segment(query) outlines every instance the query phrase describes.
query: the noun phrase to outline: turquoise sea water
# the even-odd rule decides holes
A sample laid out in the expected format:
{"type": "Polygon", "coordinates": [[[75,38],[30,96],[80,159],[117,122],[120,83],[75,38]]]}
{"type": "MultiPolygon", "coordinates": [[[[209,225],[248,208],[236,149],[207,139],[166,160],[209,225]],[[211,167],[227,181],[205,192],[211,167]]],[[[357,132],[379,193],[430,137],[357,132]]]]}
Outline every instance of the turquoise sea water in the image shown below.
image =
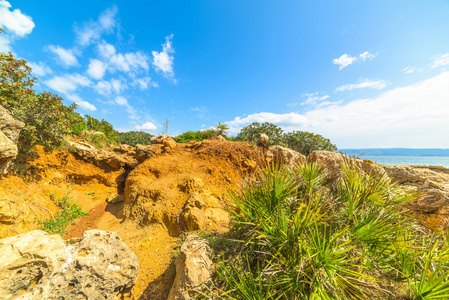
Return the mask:
{"type": "Polygon", "coordinates": [[[414,165],[428,165],[441,166],[449,168],[449,157],[422,156],[377,156],[361,155],[359,159],[369,159],[374,161],[375,163],[391,165],[401,164],[414,165]]]}

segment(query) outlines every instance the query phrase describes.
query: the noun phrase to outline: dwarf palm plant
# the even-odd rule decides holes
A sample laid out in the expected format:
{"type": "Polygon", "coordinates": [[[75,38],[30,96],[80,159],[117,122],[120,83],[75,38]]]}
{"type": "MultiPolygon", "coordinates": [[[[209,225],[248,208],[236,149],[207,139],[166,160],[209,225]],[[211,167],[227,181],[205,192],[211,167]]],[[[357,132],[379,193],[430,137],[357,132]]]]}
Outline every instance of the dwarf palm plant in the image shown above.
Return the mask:
{"type": "Polygon", "coordinates": [[[366,173],[360,170],[350,160],[341,164],[341,177],[337,180],[328,180],[328,167],[316,163],[302,162],[294,171],[281,166],[270,166],[260,171],[252,181],[248,181],[238,193],[231,194],[235,203],[227,208],[234,217],[234,232],[246,232],[233,238],[236,247],[230,247],[225,260],[219,261],[215,281],[216,292],[208,296],[225,299],[449,299],[449,239],[436,237],[420,228],[404,205],[416,198],[416,194],[405,192],[384,174],[366,173]]]}

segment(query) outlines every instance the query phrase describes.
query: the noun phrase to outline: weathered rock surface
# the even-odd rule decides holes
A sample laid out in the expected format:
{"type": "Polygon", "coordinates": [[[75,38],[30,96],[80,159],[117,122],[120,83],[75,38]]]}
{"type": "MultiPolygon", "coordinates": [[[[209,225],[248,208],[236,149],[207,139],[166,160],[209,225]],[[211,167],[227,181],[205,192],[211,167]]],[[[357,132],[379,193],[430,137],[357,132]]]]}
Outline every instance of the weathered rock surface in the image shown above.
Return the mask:
{"type": "Polygon", "coordinates": [[[295,167],[295,165],[300,163],[306,159],[305,156],[295,151],[288,148],[277,145],[272,145],[274,146],[269,146],[268,149],[265,154],[267,158],[267,160],[276,163],[284,163],[287,167],[291,168],[295,167]]]}
{"type": "Polygon", "coordinates": [[[86,231],[82,240],[75,244],[67,245],[59,235],[49,235],[45,232],[38,230],[0,240],[0,299],[113,299],[121,292],[133,286],[138,274],[138,263],[137,258],[114,232],[95,230],[86,231]]]}
{"type": "Polygon", "coordinates": [[[207,284],[211,277],[212,268],[211,251],[207,241],[195,235],[189,235],[181,247],[181,251],[175,262],[176,266],[176,277],[169,295],[168,300],[189,300],[194,299],[195,296],[204,284],[207,284]]]}
{"type": "Polygon", "coordinates": [[[350,158],[340,153],[325,151],[314,151],[306,158],[310,161],[318,161],[326,164],[329,170],[336,172],[336,174],[343,174],[339,165],[345,161],[350,161],[355,164],[358,168],[368,173],[373,172],[379,174],[386,173],[396,182],[402,186],[413,191],[421,192],[422,194],[416,201],[412,202],[409,206],[415,213],[422,224],[430,228],[434,229],[448,226],[449,222],[449,169],[444,167],[438,166],[397,165],[390,165],[374,164],[373,161],[350,158]]]}
{"type": "Polygon", "coordinates": [[[11,115],[9,111],[0,105],[0,174],[6,174],[12,160],[15,159],[18,153],[17,143],[20,132],[25,125],[23,122],[17,120],[11,115]]]}
{"type": "Polygon", "coordinates": [[[268,135],[264,134],[265,133],[261,133],[258,135],[257,144],[258,146],[263,147],[267,147],[268,145],[269,139],[268,135]]]}

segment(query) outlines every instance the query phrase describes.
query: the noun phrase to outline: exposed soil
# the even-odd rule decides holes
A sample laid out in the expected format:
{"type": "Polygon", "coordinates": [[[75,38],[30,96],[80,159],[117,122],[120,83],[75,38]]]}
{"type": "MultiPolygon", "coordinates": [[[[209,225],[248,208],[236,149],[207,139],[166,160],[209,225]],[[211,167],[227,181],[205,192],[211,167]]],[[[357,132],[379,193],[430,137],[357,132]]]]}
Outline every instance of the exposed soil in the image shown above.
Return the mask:
{"type": "Polygon", "coordinates": [[[192,228],[222,231],[227,231],[223,206],[229,200],[228,191],[237,189],[244,178],[251,175],[264,161],[262,151],[246,143],[236,143],[212,141],[202,143],[178,144],[177,148],[155,156],[145,161],[129,173],[123,202],[106,203],[119,192],[119,185],[128,170],[95,165],[78,158],[67,152],[58,150],[47,154],[40,146],[36,150],[36,157],[28,161],[31,168],[25,175],[12,174],[0,179],[0,239],[39,228],[37,221],[50,218],[59,210],[53,199],[58,199],[66,195],[90,214],[78,219],[68,228],[68,232],[64,237],[68,239],[81,237],[85,229],[102,229],[116,232],[138,257],[140,266],[137,283],[124,299],[167,299],[175,274],[173,263],[177,249],[180,245],[179,235],[192,228]],[[197,216],[204,217],[204,222],[199,224],[197,216]]]}

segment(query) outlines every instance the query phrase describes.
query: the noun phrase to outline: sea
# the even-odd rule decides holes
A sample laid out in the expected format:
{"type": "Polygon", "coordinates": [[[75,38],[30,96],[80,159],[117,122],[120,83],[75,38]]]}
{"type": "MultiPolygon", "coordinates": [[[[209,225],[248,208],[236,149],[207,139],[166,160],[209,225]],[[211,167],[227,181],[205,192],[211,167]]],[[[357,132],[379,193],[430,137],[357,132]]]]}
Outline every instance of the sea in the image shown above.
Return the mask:
{"type": "Polygon", "coordinates": [[[360,155],[359,158],[362,159],[369,159],[376,163],[390,165],[404,164],[411,165],[424,165],[441,166],[449,168],[449,157],[429,156],[396,156],[388,155],[390,156],[375,155],[377,156],[371,155],[360,155]]]}

